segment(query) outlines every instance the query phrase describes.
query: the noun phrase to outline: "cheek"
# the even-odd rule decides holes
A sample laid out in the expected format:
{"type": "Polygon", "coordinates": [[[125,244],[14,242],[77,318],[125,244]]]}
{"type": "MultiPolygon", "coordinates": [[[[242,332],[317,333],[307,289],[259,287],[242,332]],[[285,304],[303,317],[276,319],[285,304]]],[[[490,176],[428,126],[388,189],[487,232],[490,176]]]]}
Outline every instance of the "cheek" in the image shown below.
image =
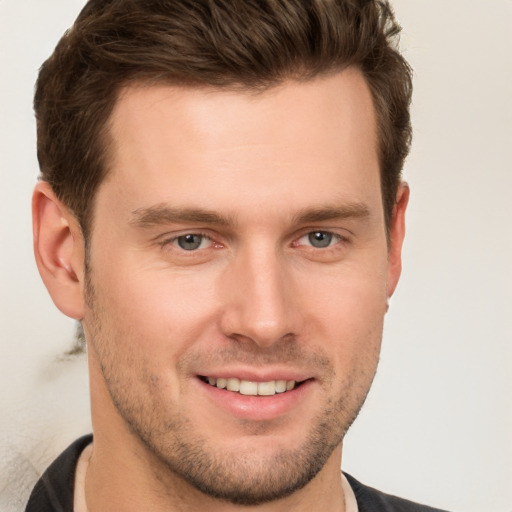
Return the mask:
{"type": "Polygon", "coordinates": [[[351,268],[338,273],[332,273],[327,286],[310,286],[308,295],[310,320],[307,324],[311,329],[309,334],[329,350],[339,369],[344,373],[351,371],[351,368],[371,368],[376,366],[378,360],[387,301],[385,271],[385,265],[380,264],[364,272],[359,269],[351,268]]]}
{"type": "Polygon", "coordinates": [[[362,333],[375,323],[380,324],[386,311],[387,298],[386,287],[386,263],[383,259],[368,265],[357,263],[329,270],[325,276],[302,276],[301,278],[304,284],[300,292],[308,301],[310,305],[316,312],[317,317],[325,323],[335,328],[362,333]]]}
{"type": "MultiPolygon", "coordinates": [[[[97,297],[97,308],[100,312],[104,329],[110,331],[110,343],[117,345],[121,349],[128,349],[152,367],[161,366],[174,366],[178,358],[209,329],[215,326],[215,315],[214,311],[215,299],[212,287],[204,286],[204,280],[192,276],[178,275],[167,269],[153,271],[135,266],[119,265],[114,269],[110,268],[110,272],[92,273],[97,297]]],[[[97,269],[104,269],[108,266],[97,264],[97,269]]]]}
{"type": "Polygon", "coordinates": [[[358,287],[354,291],[347,285],[344,292],[337,295],[336,307],[331,308],[328,319],[324,315],[324,325],[328,331],[325,337],[329,353],[335,370],[333,390],[355,409],[359,408],[372,383],[378,364],[381,346],[385,309],[385,292],[375,292],[375,287],[371,288],[358,287]]]}

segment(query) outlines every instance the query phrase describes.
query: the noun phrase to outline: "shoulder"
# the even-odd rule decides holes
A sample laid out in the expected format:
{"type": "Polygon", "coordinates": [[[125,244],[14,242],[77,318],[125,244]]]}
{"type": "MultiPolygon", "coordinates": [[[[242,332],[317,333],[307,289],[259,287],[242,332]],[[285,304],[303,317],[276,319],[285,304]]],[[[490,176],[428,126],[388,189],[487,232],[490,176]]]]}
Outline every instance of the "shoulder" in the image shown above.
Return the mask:
{"type": "Polygon", "coordinates": [[[69,446],[49,467],[40,478],[33,490],[30,496],[26,507],[25,512],[73,512],[73,506],[74,478],[76,465],[79,457],[86,446],[92,442],[92,435],[88,435],[82,437],[69,446]]]}
{"type": "Polygon", "coordinates": [[[354,492],[358,506],[359,512],[447,512],[440,509],[430,507],[416,503],[394,496],[381,492],[373,488],[363,485],[351,476],[345,473],[347,479],[354,492]]]}

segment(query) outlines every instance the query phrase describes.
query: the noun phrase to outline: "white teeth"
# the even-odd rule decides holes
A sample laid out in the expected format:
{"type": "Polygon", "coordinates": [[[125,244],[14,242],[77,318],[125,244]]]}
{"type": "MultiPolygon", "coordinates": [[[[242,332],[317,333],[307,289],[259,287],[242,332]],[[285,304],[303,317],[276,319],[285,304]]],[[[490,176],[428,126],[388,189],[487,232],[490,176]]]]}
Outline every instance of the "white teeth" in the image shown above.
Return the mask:
{"type": "Polygon", "coordinates": [[[270,396],[275,394],[276,390],[275,389],[275,381],[271,381],[267,382],[264,382],[258,383],[258,395],[266,396],[270,396]]]}
{"type": "Polygon", "coordinates": [[[207,377],[206,379],[209,384],[220,389],[226,389],[233,392],[238,392],[243,395],[256,396],[270,396],[295,389],[296,381],[291,380],[289,381],[281,380],[262,382],[256,382],[238,379],[239,378],[221,378],[207,377]]]}
{"type": "Polygon", "coordinates": [[[258,394],[258,383],[254,382],[242,380],[240,382],[240,391],[239,389],[240,394],[245,395],[254,395],[254,396],[258,394]]]}
{"type": "Polygon", "coordinates": [[[286,381],[284,380],[280,380],[276,381],[275,389],[276,393],[281,393],[286,391],[286,381]]]}
{"type": "Polygon", "coordinates": [[[227,381],[227,388],[229,391],[233,391],[237,392],[240,391],[240,380],[236,378],[228,378],[227,381]]]}

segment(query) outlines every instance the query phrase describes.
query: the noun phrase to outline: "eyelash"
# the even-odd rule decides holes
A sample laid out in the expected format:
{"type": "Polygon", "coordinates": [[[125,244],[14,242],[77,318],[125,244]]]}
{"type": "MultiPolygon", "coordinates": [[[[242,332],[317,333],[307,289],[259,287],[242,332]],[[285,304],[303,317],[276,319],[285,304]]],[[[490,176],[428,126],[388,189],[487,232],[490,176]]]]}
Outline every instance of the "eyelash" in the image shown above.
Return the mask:
{"type": "MultiPolygon", "coordinates": [[[[310,244],[304,244],[313,249],[322,250],[322,251],[333,250],[340,243],[348,243],[348,238],[341,235],[332,231],[326,230],[316,229],[318,230],[311,230],[307,232],[301,236],[292,243],[293,246],[300,246],[299,241],[308,237],[310,244]],[[328,245],[321,247],[316,247],[312,244],[311,235],[327,235],[329,238],[328,245]]],[[[321,240],[318,241],[321,242],[321,240]]]]}
{"type": "Polygon", "coordinates": [[[163,248],[170,246],[174,246],[177,250],[181,250],[183,252],[192,254],[199,251],[199,249],[187,250],[178,246],[178,242],[180,238],[184,238],[188,236],[197,236],[202,238],[201,244],[204,240],[208,240],[212,243],[218,246],[219,248],[223,246],[222,244],[214,242],[211,236],[203,232],[199,231],[192,231],[173,236],[170,238],[166,238],[160,241],[159,240],[159,245],[163,248]]]}
{"type": "MultiPolygon", "coordinates": [[[[325,252],[336,249],[339,244],[345,245],[349,243],[349,238],[329,230],[312,229],[302,234],[291,243],[291,247],[296,247],[305,246],[312,250],[317,250],[325,252]],[[310,237],[316,234],[320,234],[330,236],[329,244],[323,247],[316,247],[311,244],[301,244],[300,241],[306,237],[310,237]]],[[[189,236],[196,236],[202,238],[201,245],[205,240],[210,241],[210,245],[203,249],[215,248],[221,248],[225,246],[221,243],[217,242],[208,234],[200,231],[191,231],[161,240],[158,244],[163,248],[170,246],[172,246],[176,249],[191,256],[200,251],[200,248],[192,249],[188,250],[178,246],[179,239],[189,236]]]]}

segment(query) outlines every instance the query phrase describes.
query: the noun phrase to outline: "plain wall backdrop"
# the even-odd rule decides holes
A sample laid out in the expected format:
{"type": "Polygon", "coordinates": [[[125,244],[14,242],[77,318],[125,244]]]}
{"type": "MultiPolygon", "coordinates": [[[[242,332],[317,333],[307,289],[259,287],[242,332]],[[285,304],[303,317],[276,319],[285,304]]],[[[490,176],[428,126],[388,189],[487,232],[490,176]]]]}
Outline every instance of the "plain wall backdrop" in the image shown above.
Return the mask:
{"type": "MultiPolygon", "coordinates": [[[[415,71],[415,90],[413,108],[414,144],[403,172],[412,189],[402,278],[388,314],[380,367],[370,397],[345,441],[343,468],[366,483],[383,490],[454,511],[477,512],[512,512],[512,231],[512,0],[394,0],[396,14],[404,28],[401,46],[415,71]]],[[[61,357],[72,343],[75,325],[56,310],[42,285],[33,260],[31,245],[30,197],[38,172],[35,150],[35,126],[31,105],[36,71],[83,5],[81,0],[0,0],[0,509],[6,512],[21,511],[31,486],[50,461],[76,437],[90,430],[85,358],[61,357]]]]}

